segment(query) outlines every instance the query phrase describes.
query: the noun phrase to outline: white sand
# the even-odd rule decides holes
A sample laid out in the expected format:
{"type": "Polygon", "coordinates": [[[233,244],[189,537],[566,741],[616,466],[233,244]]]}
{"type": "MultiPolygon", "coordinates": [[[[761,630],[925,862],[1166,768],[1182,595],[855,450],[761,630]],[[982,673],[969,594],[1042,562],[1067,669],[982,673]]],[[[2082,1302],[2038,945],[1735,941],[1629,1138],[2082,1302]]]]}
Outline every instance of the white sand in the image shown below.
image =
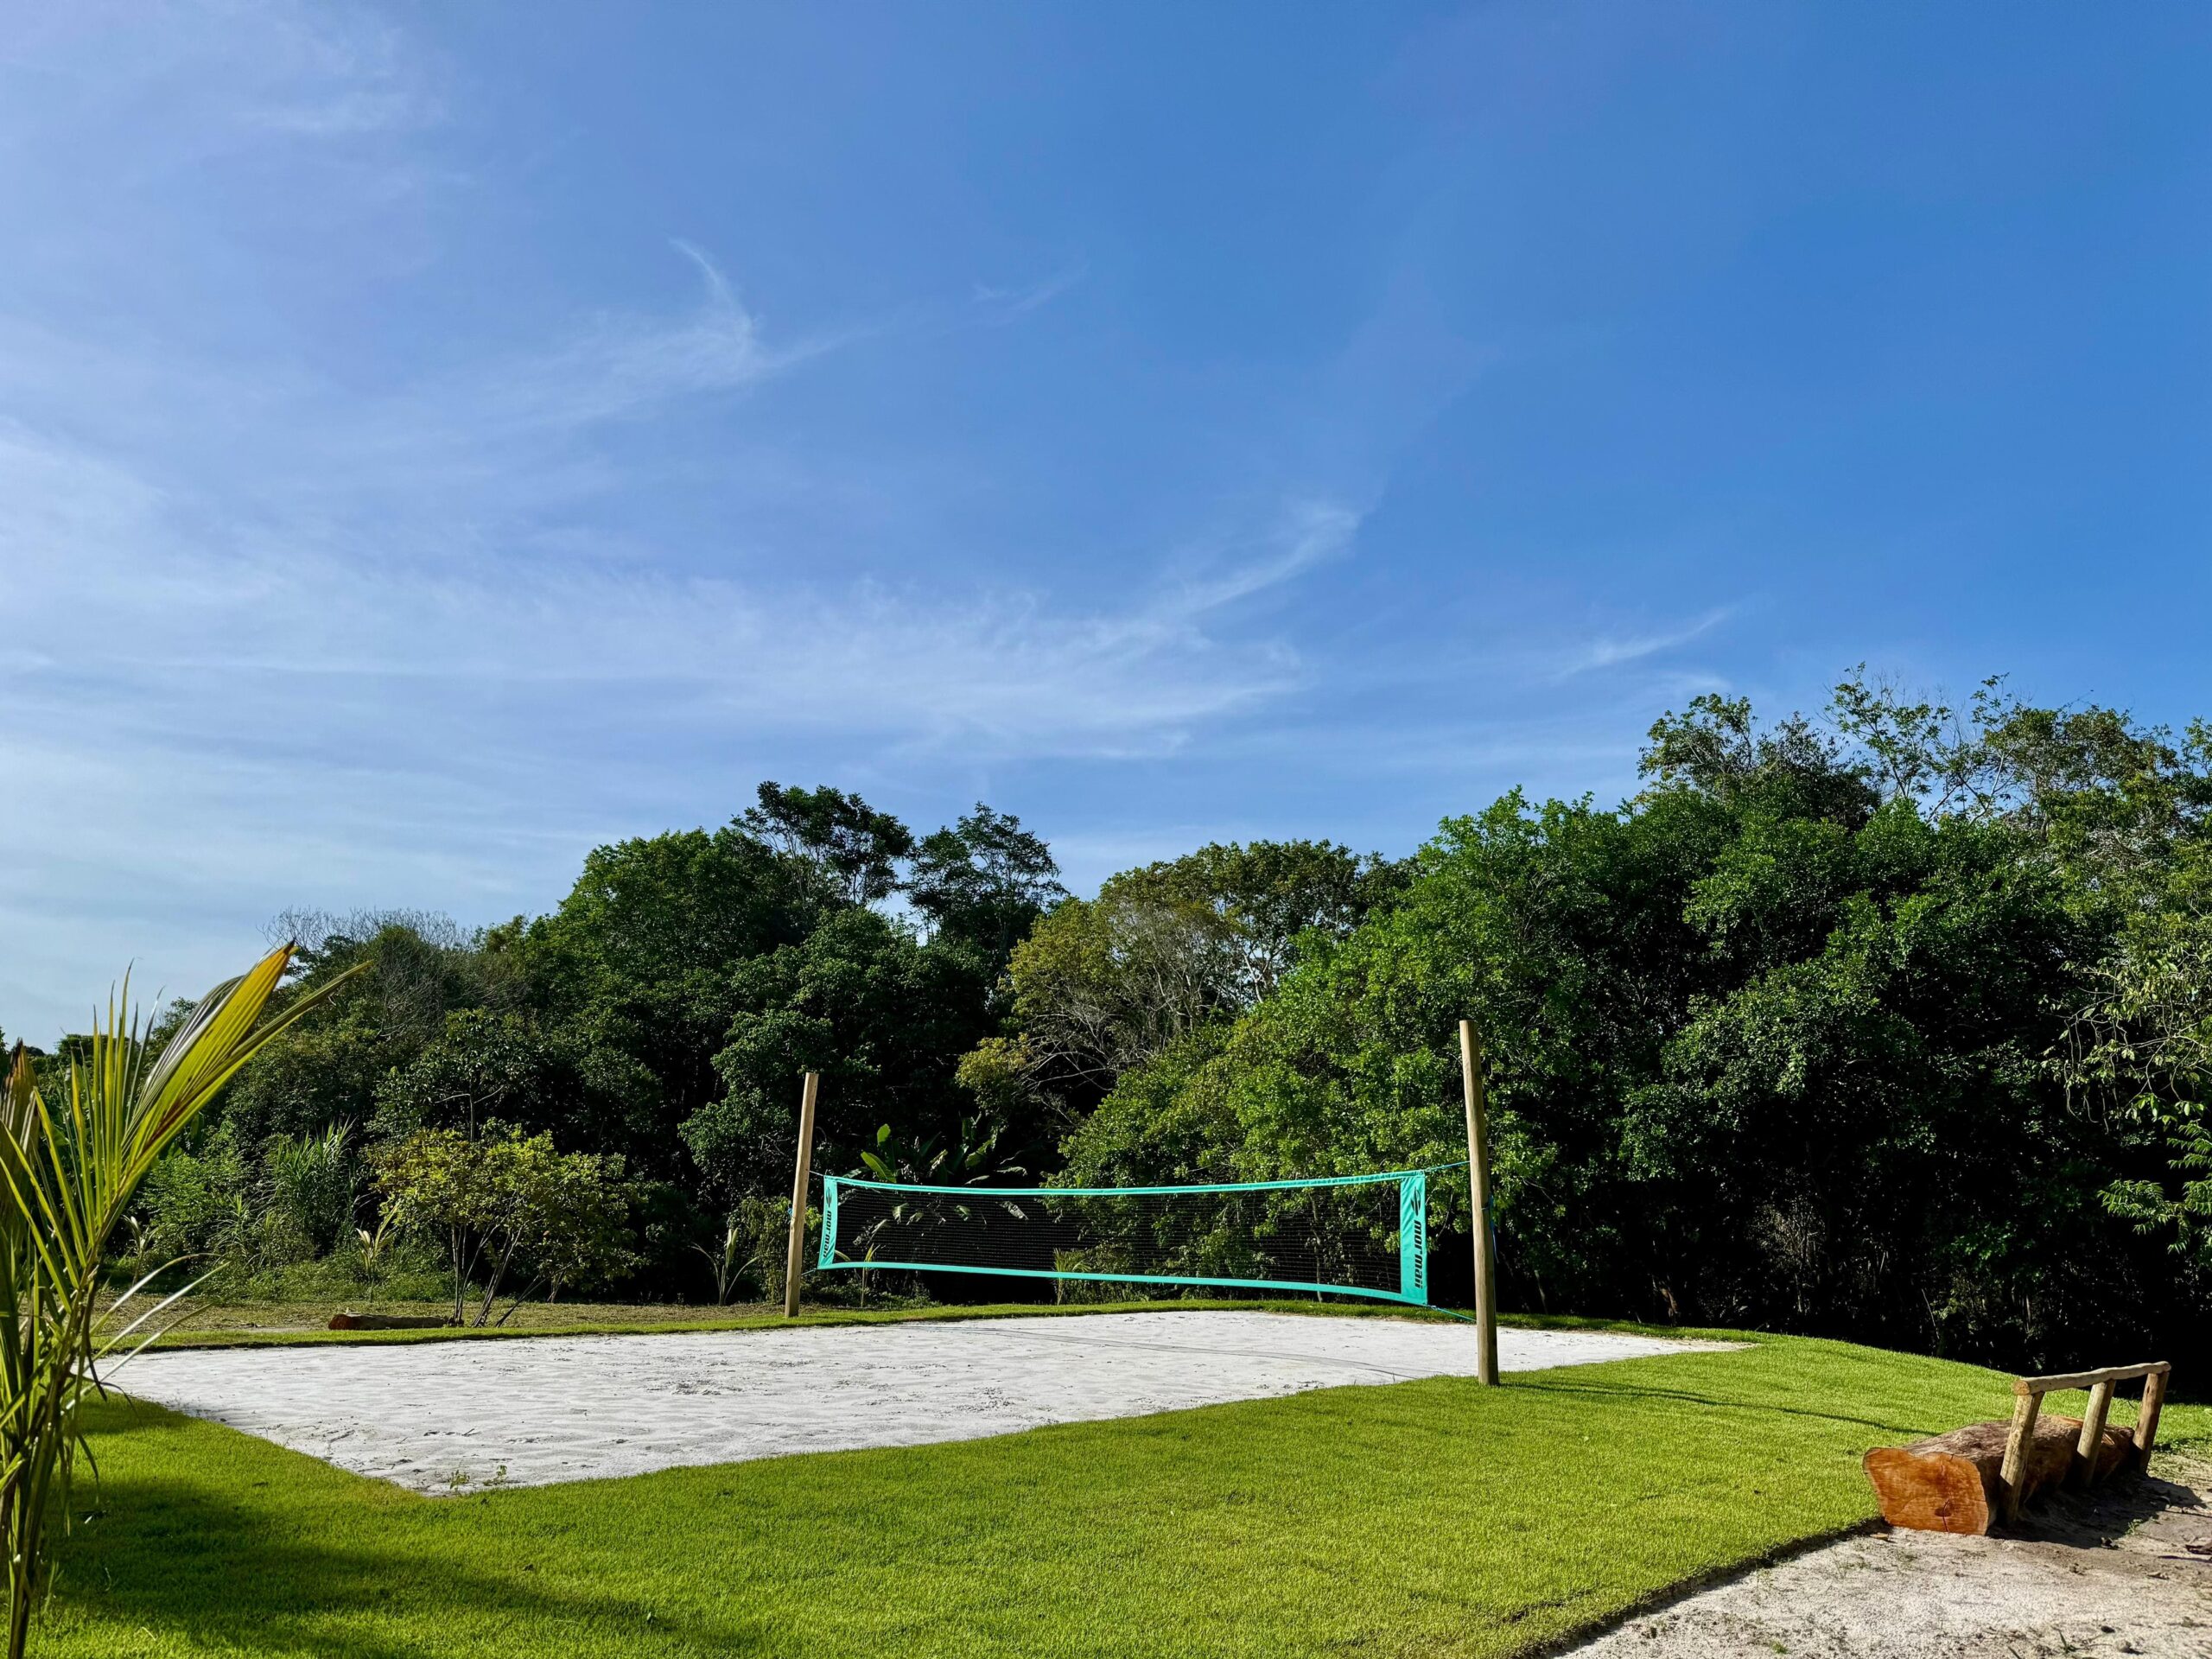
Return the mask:
{"type": "Polygon", "coordinates": [[[1732,1659],[1788,1653],[1794,1659],[2121,1659],[2121,1656],[2212,1659],[2212,1466],[2161,1452],[2153,1479],[2114,1481],[2088,1493],[2061,1493],[2034,1504],[2014,1536],[1955,1536],[1901,1530],[1847,1539],[1692,1593],[1570,1650],[1573,1659],[1732,1659]]]}
{"type": "MultiPolygon", "coordinates": [[[[535,1484],[812,1452],[980,1438],[1056,1423],[1130,1416],[1336,1386],[1473,1373],[1472,1325],[1385,1319],[1332,1319],[1242,1311],[1192,1311],[668,1334],[143,1353],[117,1379],[125,1391],[425,1493],[492,1484],[535,1484]]],[[[1512,1328],[1500,1331],[1501,1367],[1528,1370],[1725,1345],[1512,1328]]]]}

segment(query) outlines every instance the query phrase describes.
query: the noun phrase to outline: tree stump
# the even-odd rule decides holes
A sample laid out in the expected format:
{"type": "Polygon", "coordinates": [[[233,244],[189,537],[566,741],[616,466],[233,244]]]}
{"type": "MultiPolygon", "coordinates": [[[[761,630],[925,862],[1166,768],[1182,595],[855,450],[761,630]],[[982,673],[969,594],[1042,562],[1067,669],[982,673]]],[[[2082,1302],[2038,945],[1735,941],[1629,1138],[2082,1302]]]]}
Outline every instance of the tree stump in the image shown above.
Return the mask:
{"type": "MultiPolygon", "coordinates": [[[[2002,1510],[2003,1489],[2000,1472],[2012,1425],[1999,1421],[1972,1425],[1904,1447],[1879,1447],[1866,1452],[1862,1464],[1877,1493],[1885,1520],[1894,1527],[1982,1535],[2002,1510]]],[[[2079,1418],[2038,1418],[2030,1440],[2023,1475],[2023,1497],[2067,1480],[2082,1428],[2079,1418]]],[[[2101,1479],[2129,1460],[2133,1450],[2133,1436],[2126,1427],[2104,1427],[2090,1480],[2101,1479]]]]}

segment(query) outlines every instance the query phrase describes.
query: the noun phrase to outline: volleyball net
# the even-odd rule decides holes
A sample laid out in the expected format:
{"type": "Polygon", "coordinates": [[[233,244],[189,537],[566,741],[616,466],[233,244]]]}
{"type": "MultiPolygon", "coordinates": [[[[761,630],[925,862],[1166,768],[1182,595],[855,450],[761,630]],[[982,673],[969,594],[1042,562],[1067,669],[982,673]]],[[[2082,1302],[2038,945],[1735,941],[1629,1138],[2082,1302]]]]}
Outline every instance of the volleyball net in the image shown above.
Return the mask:
{"type": "Polygon", "coordinates": [[[1427,1305],[1426,1169],[1364,1175],[1262,1182],[1130,1187],[946,1187],[825,1176],[818,1268],[972,1274],[1036,1279],[1324,1294],[1427,1305]]]}

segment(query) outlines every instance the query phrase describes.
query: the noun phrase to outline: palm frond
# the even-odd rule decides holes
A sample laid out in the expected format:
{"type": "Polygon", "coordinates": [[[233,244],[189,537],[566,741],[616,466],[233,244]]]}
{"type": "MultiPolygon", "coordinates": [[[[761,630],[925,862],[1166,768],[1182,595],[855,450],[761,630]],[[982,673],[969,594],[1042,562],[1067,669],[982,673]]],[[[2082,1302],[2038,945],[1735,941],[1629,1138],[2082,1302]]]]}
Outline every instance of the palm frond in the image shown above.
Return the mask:
{"type": "MultiPolygon", "coordinates": [[[[58,1517],[64,1525],[74,1461],[84,1451],[77,1412],[86,1392],[99,1389],[99,1366],[194,1287],[173,1294],[117,1332],[103,1333],[99,1303],[103,1261],[133,1197],[162,1154],[269,1040],[314,1009],[343,982],[344,975],[268,1014],[295,955],[288,944],[208,994],[155,1055],[143,1022],[131,1012],[127,975],[66,1076],[59,1110],[41,1087],[28,1055],[18,1052],[0,1103],[0,1550],[4,1550],[10,1605],[8,1659],[21,1659],[41,1579],[48,1532],[58,1517]]],[[[146,1288],[160,1270],[125,1291],[116,1309],[146,1288]]]]}

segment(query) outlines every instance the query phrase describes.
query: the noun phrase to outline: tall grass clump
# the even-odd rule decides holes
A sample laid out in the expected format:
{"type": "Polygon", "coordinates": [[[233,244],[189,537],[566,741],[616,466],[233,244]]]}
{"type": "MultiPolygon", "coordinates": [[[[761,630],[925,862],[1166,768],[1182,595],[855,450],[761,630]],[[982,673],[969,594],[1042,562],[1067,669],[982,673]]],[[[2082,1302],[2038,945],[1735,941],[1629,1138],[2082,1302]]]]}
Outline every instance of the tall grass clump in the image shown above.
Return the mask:
{"type": "Polygon", "coordinates": [[[135,1195],[157,1160],[264,1044],[321,1001],[327,987],[264,1018],[294,955],[289,944],[271,951],[247,973],[212,990],[156,1053],[130,1003],[128,979],[62,1077],[41,1082],[29,1056],[19,1049],[0,1103],[0,1548],[5,1551],[9,1605],[7,1659],[23,1656],[52,1525],[66,1518],[72,1477],[82,1442],[79,1411],[102,1360],[119,1351],[167,1302],[118,1326],[119,1312],[155,1275],[143,1277],[101,1315],[102,1262],[135,1195]]]}

